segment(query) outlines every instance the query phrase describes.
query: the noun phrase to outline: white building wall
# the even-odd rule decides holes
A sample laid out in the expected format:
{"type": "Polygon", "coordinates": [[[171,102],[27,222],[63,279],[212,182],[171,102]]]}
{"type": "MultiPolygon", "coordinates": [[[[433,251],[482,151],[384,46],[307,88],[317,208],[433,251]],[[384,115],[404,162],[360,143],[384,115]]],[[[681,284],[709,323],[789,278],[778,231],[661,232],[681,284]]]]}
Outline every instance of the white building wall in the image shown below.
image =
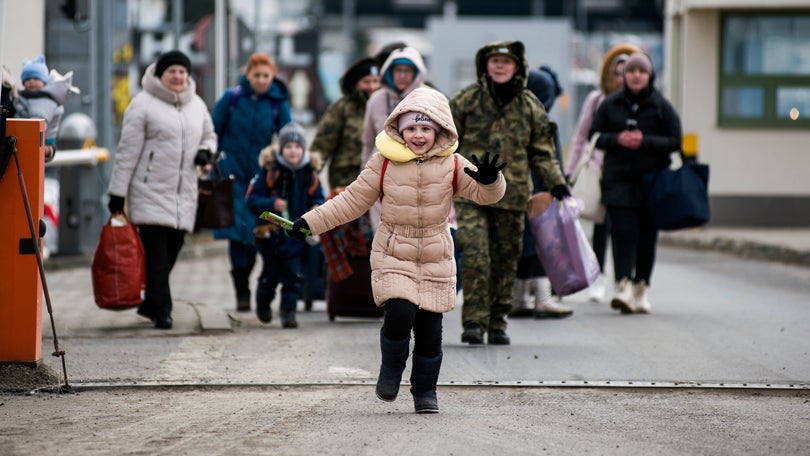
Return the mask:
{"type": "Polygon", "coordinates": [[[683,65],[680,69],[682,84],[682,103],[681,111],[684,133],[698,133],[700,158],[704,161],[712,164],[711,193],[715,195],[810,195],[810,180],[806,177],[810,166],[810,154],[806,153],[810,138],[810,131],[775,129],[754,130],[742,128],[717,128],[720,30],[720,12],[716,10],[691,10],[683,22],[683,65]]]}
{"type": "Polygon", "coordinates": [[[33,59],[36,55],[44,54],[44,40],[45,0],[0,0],[0,60],[10,71],[14,79],[18,82],[24,59],[33,59]]]}

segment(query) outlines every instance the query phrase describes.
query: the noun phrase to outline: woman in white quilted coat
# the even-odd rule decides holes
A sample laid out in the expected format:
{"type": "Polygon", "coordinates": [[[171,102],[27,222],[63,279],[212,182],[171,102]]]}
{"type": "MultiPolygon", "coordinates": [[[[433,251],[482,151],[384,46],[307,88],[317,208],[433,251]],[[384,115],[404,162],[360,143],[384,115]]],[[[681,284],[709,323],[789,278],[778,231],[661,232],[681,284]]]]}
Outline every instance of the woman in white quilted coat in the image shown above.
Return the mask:
{"type": "Polygon", "coordinates": [[[159,59],[148,67],[141,81],[143,90],[132,99],[124,115],[121,137],[115,153],[115,159],[108,191],[110,197],[108,208],[112,214],[123,211],[125,200],[130,221],[138,226],[146,257],[146,286],[145,299],[137,312],[153,321],[157,329],[171,329],[172,300],[169,285],[169,276],[184,241],[185,233],[194,229],[198,193],[195,165],[206,165],[217,143],[210,115],[204,102],[196,93],[195,83],[189,76],[191,62],[181,51],[171,51],[161,55],[159,59]]]}
{"type": "Polygon", "coordinates": [[[430,88],[417,88],[401,101],[389,116],[376,139],[378,151],[370,159],[358,178],[336,197],[304,215],[293,224],[290,234],[301,237],[305,228],[318,235],[359,217],[381,198],[381,222],[374,236],[371,255],[372,289],[376,304],[385,308],[385,317],[380,337],[382,360],[376,391],[380,399],[391,402],[396,398],[408,355],[411,330],[414,335],[411,387],[416,413],[438,413],[436,388],[442,357],[441,344],[442,314],[454,308],[456,296],[456,269],[448,220],[453,195],[463,197],[482,205],[497,203],[505,193],[506,183],[501,171],[506,164],[496,165],[497,155],[490,161],[488,155],[476,166],[454,151],[458,148],[458,136],[447,99],[442,93],[430,88]]]}

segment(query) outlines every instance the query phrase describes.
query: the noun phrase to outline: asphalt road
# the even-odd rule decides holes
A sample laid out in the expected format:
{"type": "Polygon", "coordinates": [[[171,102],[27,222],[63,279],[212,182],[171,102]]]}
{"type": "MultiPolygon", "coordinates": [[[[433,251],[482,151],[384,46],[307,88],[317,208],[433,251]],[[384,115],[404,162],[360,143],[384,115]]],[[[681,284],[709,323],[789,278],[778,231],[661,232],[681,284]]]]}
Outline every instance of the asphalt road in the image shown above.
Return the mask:
{"type": "MultiPolygon", "coordinates": [[[[445,315],[444,361],[439,388],[440,414],[432,416],[415,415],[406,384],[394,404],[377,401],[372,392],[380,359],[377,342],[380,320],[339,319],[330,323],[320,301],[313,312],[299,314],[299,330],[282,330],[277,320],[265,327],[250,314],[229,313],[231,330],[205,330],[199,321],[208,313],[228,315],[232,304],[226,258],[205,258],[180,262],[173,274],[176,329],[160,332],[132,312],[115,313],[96,310],[87,296],[89,272],[76,269],[50,272],[48,279],[74,394],[1,395],[0,403],[0,454],[463,454],[467,455],[512,454],[810,454],[810,347],[806,328],[810,327],[810,269],[740,259],[726,255],[661,248],[651,295],[654,314],[623,316],[578,294],[564,300],[576,309],[573,318],[556,321],[521,320],[510,322],[511,347],[471,346],[460,343],[460,308],[445,315]]],[[[43,348],[50,352],[49,325],[45,324],[43,348]]],[[[46,364],[61,371],[57,358],[46,358],[46,364]]]]}

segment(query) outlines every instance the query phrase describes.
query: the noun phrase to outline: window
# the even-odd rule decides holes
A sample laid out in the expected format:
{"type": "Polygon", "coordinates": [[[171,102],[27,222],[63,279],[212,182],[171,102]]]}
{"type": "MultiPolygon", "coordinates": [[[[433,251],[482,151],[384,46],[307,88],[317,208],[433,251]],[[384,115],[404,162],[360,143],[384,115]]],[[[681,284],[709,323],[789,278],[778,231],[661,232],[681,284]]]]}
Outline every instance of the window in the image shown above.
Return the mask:
{"type": "Polygon", "coordinates": [[[791,128],[810,128],[810,14],[804,12],[792,14],[781,12],[777,13],[728,13],[721,16],[722,40],[719,85],[720,106],[718,123],[722,126],[737,127],[761,126],[791,128]]]}

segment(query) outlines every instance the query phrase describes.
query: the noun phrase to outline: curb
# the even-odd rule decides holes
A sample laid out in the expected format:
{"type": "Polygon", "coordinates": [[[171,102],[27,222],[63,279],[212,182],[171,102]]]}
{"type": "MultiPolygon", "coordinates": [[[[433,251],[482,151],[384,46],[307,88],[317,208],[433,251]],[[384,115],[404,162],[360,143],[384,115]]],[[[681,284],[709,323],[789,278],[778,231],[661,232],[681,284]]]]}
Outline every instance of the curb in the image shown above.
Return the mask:
{"type": "Polygon", "coordinates": [[[719,237],[711,237],[701,238],[685,236],[680,236],[675,234],[659,233],[659,245],[697,250],[708,250],[731,254],[744,258],[784,263],[806,267],[810,267],[810,252],[783,246],[768,244],[749,240],[719,237]]]}

